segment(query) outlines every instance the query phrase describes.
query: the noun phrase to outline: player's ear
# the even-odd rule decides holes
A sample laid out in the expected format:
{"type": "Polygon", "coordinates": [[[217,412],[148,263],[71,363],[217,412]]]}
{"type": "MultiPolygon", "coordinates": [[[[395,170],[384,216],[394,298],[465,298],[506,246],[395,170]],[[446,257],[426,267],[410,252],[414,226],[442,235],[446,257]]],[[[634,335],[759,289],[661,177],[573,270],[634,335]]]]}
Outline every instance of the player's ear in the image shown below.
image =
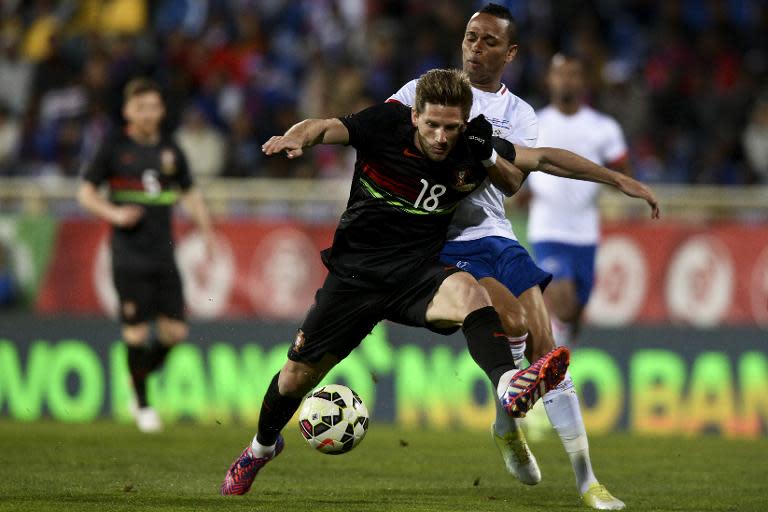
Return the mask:
{"type": "Polygon", "coordinates": [[[412,108],[411,111],[411,115],[412,125],[415,127],[419,126],[418,125],[418,113],[415,108],[412,108]]]}
{"type": "Polygon", "coordinates": [[[518,50],[519,46],[516,44],[511,44],[508,48],[505,60],[507,62],[505,63],[510,63],[516,57],[518,50]]]}
{"type": "Polygon", "coordinates": [[[462,125],[461,125],[460,129],[460,133],[464,133],[467,127],[467,123],[466,119],[462,125]]]}

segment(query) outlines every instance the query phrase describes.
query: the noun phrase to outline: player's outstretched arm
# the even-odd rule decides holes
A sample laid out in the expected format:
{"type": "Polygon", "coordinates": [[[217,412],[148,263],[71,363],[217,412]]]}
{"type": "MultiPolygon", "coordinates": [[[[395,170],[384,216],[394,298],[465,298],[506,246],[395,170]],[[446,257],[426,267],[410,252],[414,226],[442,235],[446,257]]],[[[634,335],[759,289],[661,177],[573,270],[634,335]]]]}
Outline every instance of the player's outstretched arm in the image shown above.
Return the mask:
{"type": "Polygon", "coordinates": [[[345,125],[337,118],[330,119],[308,119],[295,124],[281,136],[272,136],[261,148],[266,155],[272,155],[284,152],[288,158],[295,158],[303,155],[303,149],[319,144],[347,144],[349,140],[349,133],[345,125]]]}
{"type": "Polygon", "coordinates": [[[601,183],[613,186],[628,196],[644,199],[652,209],[651,218],[658,218],[660,214],[658,202],[652,190],[647,186],[628,176],[601,166],[569,151],[556,148],[529,148],[515,145],[516,155],[514,162],[523,172],[540,171],[557,176],[601,183]]]}

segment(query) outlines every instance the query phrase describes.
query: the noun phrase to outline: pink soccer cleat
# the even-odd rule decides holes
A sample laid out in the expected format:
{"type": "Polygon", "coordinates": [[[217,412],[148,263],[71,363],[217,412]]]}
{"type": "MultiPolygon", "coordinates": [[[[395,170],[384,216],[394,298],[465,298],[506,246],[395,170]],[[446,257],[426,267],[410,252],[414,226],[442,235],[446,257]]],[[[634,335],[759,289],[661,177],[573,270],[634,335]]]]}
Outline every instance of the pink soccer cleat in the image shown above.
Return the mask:
{"type": "Polygon", "coordinates": [[[278,435],[273,455],[258,458],[254,456],[250,445],[246,448],[230,467],[221,486],[220,493],[225,496],[230,495],[242,495],[248,492],[256,477],[258,472],[268,462],[280,454],[284,447],[284,441],[282,436],[278,435]]]}
{"type": "Polygon", "coordinates": [[[500,399],[503,406],[509,415],[518,418],[524,417],[539,398],[558,385],[564,379],[569,363],[570,355],[567,347],[557,347],[539,359],[533,364],[527,368],[516,372],[511,378],[506,391],[500,399]]]}

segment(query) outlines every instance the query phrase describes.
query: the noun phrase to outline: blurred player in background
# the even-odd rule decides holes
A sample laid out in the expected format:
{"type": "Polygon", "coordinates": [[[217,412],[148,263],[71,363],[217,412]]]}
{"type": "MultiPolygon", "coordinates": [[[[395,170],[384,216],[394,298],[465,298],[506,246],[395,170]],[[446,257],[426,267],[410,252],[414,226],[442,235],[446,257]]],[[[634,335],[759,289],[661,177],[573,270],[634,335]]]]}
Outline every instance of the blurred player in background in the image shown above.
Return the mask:
{"type": "MultiPolygon", "coordinates": [[[[514,358],[520,364],[526,353],[526,340],[530,341],[527,354],[530,360],[535,360],[555,347],[549,316],[542,293],[552,276],[537,267],[526,250],[519,244],[507,218],[504,205],[505,194],[488,181],[459,205],[449,232],[449,240],[440,256],[444,262],[454,264],[475,276],[488,293],[503,322],[514,358]]],[[[501,81],[505,66],[515,58],[518,49],[516,22],[508,9],[495,4],[489,4],[470,18],[462,45],[463,68],[470,78],[474,99],[470,119],[483,113],[493,126],[493,135],[522,146],[536,146],[538,131],[536,115],[532,107],[509,91],[501,81]]],[[[549,419],[562,441],[575,474],[578,491],[588,506],[599,509],[621,509],[625,506],[597,481],[591,466],[587,437],[572,380],[568,373],[563,382],[547,394],[543,400],[549,419]]],[[[496,420],[491,429],[508,471],[525,484],[534,485],[542,479],[536,459],[530,450],[520,425],[497,406],[496,420]]],[[[414,79],[387,100],[412,105],[416,84],[414,79]]],[[[651,204],[653,217],[659,216],[655,200],[651,204]]]]}
{"type": "Polygon", "coordinates": [[[188,331],[185,319],[182,283],[175,259],[171,220],[171,211],[181,191],[181,198],[204,238],[207,252],[211,255],[212,241],[210,217],[200,192],[193,185],[185,157],[179,148],[161,129],[165,109],[160,87],[150,79],[136,78],[127,84],[124,91],[123,114],[126,124],[123,130],[115,132],[103,142],[94,159],[86,168],[78,192],[78,200],[85,209],[112,225],[111,250],[113,277],[119,300],[119,313],[136,402],[131,409],[141,432],[154,432],[163,428],[158,413],[147,403],[146,376],[162,366],[171,348],[186,338],[188,331]],[[107,183],[109,190],[109,199],[100,194],[99,187],[107,183]],[[155,321],[155,338],[151,341],[150,321],[155,321]]]}
{"type": "MultiPolygon", "coordinates": [[[[546,299],[552,318],[553,334],[558,345],[568,345],[579,331],[582,314],[593,288],[595,256],[600,234],[599,210],[597,204],[599,184],[582,181],[566,180],[554,176],[535,173],[528,182],[531,194],[528,222],[528,236],[538,265],[554,275],[546,293],[546,299]]],[[[548,77],[551,104],[539,111],[539,145],[566,149],[614,170],[631,175],[627,146],[619,124],[614,119],[591,108],[584,103],[586,88],[583,64],[577,58],[557,54],[552,59],[548,77]]]]}

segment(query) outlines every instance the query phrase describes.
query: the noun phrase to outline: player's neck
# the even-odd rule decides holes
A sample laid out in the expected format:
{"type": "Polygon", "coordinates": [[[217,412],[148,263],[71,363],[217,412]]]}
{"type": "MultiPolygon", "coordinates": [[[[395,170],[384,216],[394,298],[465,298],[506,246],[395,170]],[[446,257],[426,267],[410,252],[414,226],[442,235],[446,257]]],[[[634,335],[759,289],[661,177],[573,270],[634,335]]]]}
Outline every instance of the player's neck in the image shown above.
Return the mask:
{"type": "Polygon", "coordinates": [[[503,86],[499,78],[498,80],[493,80],[486,83],[476,83],[472,82],[471,85],[475,88],[485,92],[496,93],[500,90],[503,86]]]}
{"type": "Polygon", "coordinates": [[[153,145],[158,143],[160,139],[160,134],[159,130],[149,131],[140,130],[139,128],[133,125],[127,125],[124,132],[133,140],[138,143],[144,145],[153,145]]]}
{"type": "Polygon", "coordinates": [[[561,102],[554,101],[553,104],[562,114],[570,116],[576,114],[580,109],[582,105],[580,101],[572,102],[567,102],[559,101],[561,102]]]}

